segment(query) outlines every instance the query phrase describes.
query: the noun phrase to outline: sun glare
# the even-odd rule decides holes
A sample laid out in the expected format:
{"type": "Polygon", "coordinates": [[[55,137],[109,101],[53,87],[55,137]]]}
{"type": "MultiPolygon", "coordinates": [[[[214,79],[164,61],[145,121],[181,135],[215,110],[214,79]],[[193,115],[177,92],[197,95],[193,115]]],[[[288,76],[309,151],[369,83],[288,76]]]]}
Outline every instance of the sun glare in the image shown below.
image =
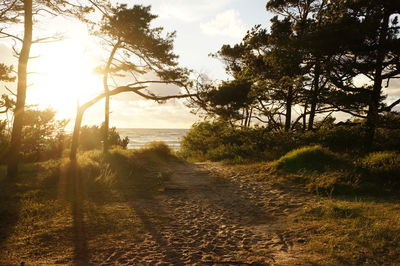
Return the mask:
{"type": "Polygon", "coordinates": [[[30,89],[28,98],[30,104],[34,104],[41,108],[50,107],[57,111],[57,118],[71,118],[75,113],[78,101],[82,104],[102,91],[101,77],[94,74],[93,70],[96,66],[95,60],[91,58],[91,54],[83,44],[76,40],[67,40],[56,43],[49,44],[37,51],[41,56],[34,61],[31,68],[33,72],[31,80],[32,85],[30,89]]]}

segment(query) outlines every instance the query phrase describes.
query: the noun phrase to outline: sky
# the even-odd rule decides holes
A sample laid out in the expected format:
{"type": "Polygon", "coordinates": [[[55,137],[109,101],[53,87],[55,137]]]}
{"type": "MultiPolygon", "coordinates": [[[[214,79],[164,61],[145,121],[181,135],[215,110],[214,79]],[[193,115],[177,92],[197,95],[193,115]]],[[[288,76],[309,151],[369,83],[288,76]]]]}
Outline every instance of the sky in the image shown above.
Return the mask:
{"type": "MultiPolygon", "coordinates": [[[[35,38],[58,33],[64,37],[62,41],[46,44],[38,44],[33,46],[31,54],[39,57],[29,61],[29,85],[27,103],[42,108],[50,107],[57,111],[57,118],[71,120],[66,129],[71,129],[73,125],[75,112],[78,103],[82,104],[102,92],[103,88],[101,76],[95,75],[92,70],[97,66],[103,64],[108,52],[98,43],[96,38],[90,35],[87,26],[71,19],[59,17],[48,18],[44,22],[35,24],[34,31],[35,38]]],[[[158,15],[153,26],[163,26],[166,32],[176,31],[177,35],[174,44],[176,54],[180,56],[179,61],[180,66],[189,68],[198,73],[205,74],[214,80],[225,80],[230,78],[226,74],[222,63],[208,54],[218,52],[222,45],[239,43],[250,28],[258,24],[268,27],[269,21],[273,15],[265,10],[266,0],[141,0],[135,1],[119,0],[118,3],[150,5],[152,6],[152,13],[158,15]]],[[[202,119],[196,114],[192,114],[190,109],[185,105],[185,100],[171,100],[164,104],[149,101],[131,93],[125,93],[113,97],[111,103],[111,115],[110,125],[119,128],[189,128],[194,123],[202,119]]],[[[104,103],[100,102],[87,111],[84,118],[84,124],[102,124],[104,103]]],[[[5,39],[0,39],[0,62],[17,65],[11,49],[13,43],[5,39]]],[[[392,102],[400,96],[400,80],[393,80],[387,91],[389,95],[388,102],[392,102]]],[[[176,94],[180,92],[177,88],[159,85],[151,87],[152,92],[161,95],[176,94]]],[[[5,93],[4,84],[0,84],[0,94],[5,93]]],[[[15,89],[15,84],[6,84],[11,89],[15,89]]],[[[338,115],[340,119],[346,119],[350,117],[338,115]]],[[[19,32],[11,27],[10,32],[19,32]]]]}
{"type": "MultiPolygon", "coordinates": [[[[130,1],[113,1],[130,5],[134,4],[151,5],[153,14],[159,15],[153,26],[163,26],[166,32],[176,31],[177,35],[174,45],[176,54],[180,56],[179,61],[180,66],[189,68],[196,72],[208,75],[211,79],[224,80],[229,78],[225,73],[223,64],[216,59],[209,57],[209,54],[217,52],[223,44],[234,44],[240,42],[247,30],[257,24],[266,25],[271,17],[265,10],[265,0],[152,0],[130,1]]],[[[73,120],[77,102],[84,102],[102,91],[101,77],[93,75],[92,70],[103,61],[107,53],[94,41],[94,37],[89,36],[88,28],[84,25],[69,19],[57,17],[35,25],[34,32],[35,37],[41,37],[50,32],[60,33],[64,38],[61,42],[35,45],[32,50],[32,55],[41,57],[30,61],[29,70],[34,73],[29,76],[28,104],[37,105],[41,108],[51,107],[57,111],[57,118],[73,120]]],[[[161,105],[155,102],[142,99],[138,96],[128,93],[119,95],[113,97],[111,103],[111,125],[120,128],[189,128],[192,124],[201,119],[198,115],[192,114],[185,105],[183,100],[173,100],[161,105]]],[[[101,102],[94,106],[85,114],[84,124],[100,124],[103,119],[103,106],[101,102]]],[[[10,50],[12,43],[6,40],[0,40],[0,62],[17,64],[10,50]]],[[[166,88],[162,86],[157,86],[151,90],[159,95],[171,94],[180,92],[175,88],[166,88]]],[[[0,88],[0,93],[4,93],[4,88],[0,88]]],[[[13,84],[9,84],[9,88],[13,89],[13,84]]],[[[71,121],[67,127],[72,127],[71,121]]]]}

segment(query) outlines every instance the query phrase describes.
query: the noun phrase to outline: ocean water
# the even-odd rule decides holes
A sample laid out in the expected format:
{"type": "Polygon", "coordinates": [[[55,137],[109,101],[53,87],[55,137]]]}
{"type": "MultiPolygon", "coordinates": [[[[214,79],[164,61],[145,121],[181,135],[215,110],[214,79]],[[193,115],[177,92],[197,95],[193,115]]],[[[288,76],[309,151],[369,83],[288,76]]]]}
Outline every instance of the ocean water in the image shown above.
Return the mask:
{"type": "Polygon", "coordinates": [[[178,150],[180,147],[180,142],[183,137],[188,131],[188,129],[153,129],[131,128],[119,128],[117,130],[121,137],[128,137],[129,139],[128,149],[136,149],[141,148],[147,144],[153,141],[163,141],[168,145],[174,150],[178,150]]]}

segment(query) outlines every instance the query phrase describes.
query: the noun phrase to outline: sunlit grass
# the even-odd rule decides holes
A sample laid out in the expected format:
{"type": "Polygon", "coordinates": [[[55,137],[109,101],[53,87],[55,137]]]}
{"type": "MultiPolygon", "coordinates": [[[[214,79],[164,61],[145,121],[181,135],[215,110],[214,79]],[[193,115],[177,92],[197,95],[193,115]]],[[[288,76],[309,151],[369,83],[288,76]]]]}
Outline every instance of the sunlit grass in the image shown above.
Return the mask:
{"type": "Polygon", "coordinates": [[[298,214],[295,219],[297,221],[292,226],[292,230],[304,230],[309,233],[305,235],[307,241],[303,248],[301,258],[295,262],[300,263],[332,265],[380,265],[388,263],[393,263],[393,265],[399,263],[400,245],[400,216],[396,202],[379,203],[367,201],[344,201],[331,199],[320,202],[320,206],[307,206],[302,213],[298,214]]]}
{"type": "Polygon", "coordinates": [[[120,241],[132,241],[143,226],[130,202],[142,198],[153,197],[168,177],[168,173],[157,167],[157,164],[174,157],[164,157],[166,151],[162,144],[158,144],[151,147],[137,151],[133,151],[118,149],[111,150],[109,155],[104,155],[99,151],[90,151],[78,154],[77,170],[71,170],[71,164],[67,158],[23,165],[18,178],[14,184],[5,181],[5,167],[0,168],[0,180],[3,192],[0,196],[0,265],[18,264],[22,262],[38,264],[73,263],[77,253],[99,253],[108,248],[119,248],[120,241]],[[81,243],[86,243],[88,250],[81,250],[81,243]],[[82,230],[83,234],[76,235],[76,230],[82,230]]]}

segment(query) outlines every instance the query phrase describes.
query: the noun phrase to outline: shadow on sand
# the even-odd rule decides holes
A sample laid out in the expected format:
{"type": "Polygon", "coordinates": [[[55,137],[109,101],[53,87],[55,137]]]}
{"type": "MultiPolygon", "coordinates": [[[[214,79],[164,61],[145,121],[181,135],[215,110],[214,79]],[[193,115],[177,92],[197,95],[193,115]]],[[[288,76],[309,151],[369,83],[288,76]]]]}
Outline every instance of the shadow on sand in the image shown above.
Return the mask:
{"type": "Polygon", "coordinates": [[[5,177],[5,175],[2,175],[0,182],[1,191],[0,196],[0,264],[8,262],[1,261],[4,259],[9,260],[13,258],[1,258],[5,255],[1,251],[5,250],[5,245],[7,240],[12,233],[14,226],[18,223],[21,200],[18,194],[18,180],[10,180],[5,177]]]}
{"type": "Polygon", "coordinates": [[[71,162],[71,164],[68,173],[69,182],[70,186],[71,204],[73,223],[73,232],[74,254],[74,261],[75,265],[89,265],[90,257],[87,241],[87,236],[85,228],[84,215],[84,210],[83,206],[84,194],[82,183],[82,179],[80,177],[78,168],[76,162],[71,162]]]}

